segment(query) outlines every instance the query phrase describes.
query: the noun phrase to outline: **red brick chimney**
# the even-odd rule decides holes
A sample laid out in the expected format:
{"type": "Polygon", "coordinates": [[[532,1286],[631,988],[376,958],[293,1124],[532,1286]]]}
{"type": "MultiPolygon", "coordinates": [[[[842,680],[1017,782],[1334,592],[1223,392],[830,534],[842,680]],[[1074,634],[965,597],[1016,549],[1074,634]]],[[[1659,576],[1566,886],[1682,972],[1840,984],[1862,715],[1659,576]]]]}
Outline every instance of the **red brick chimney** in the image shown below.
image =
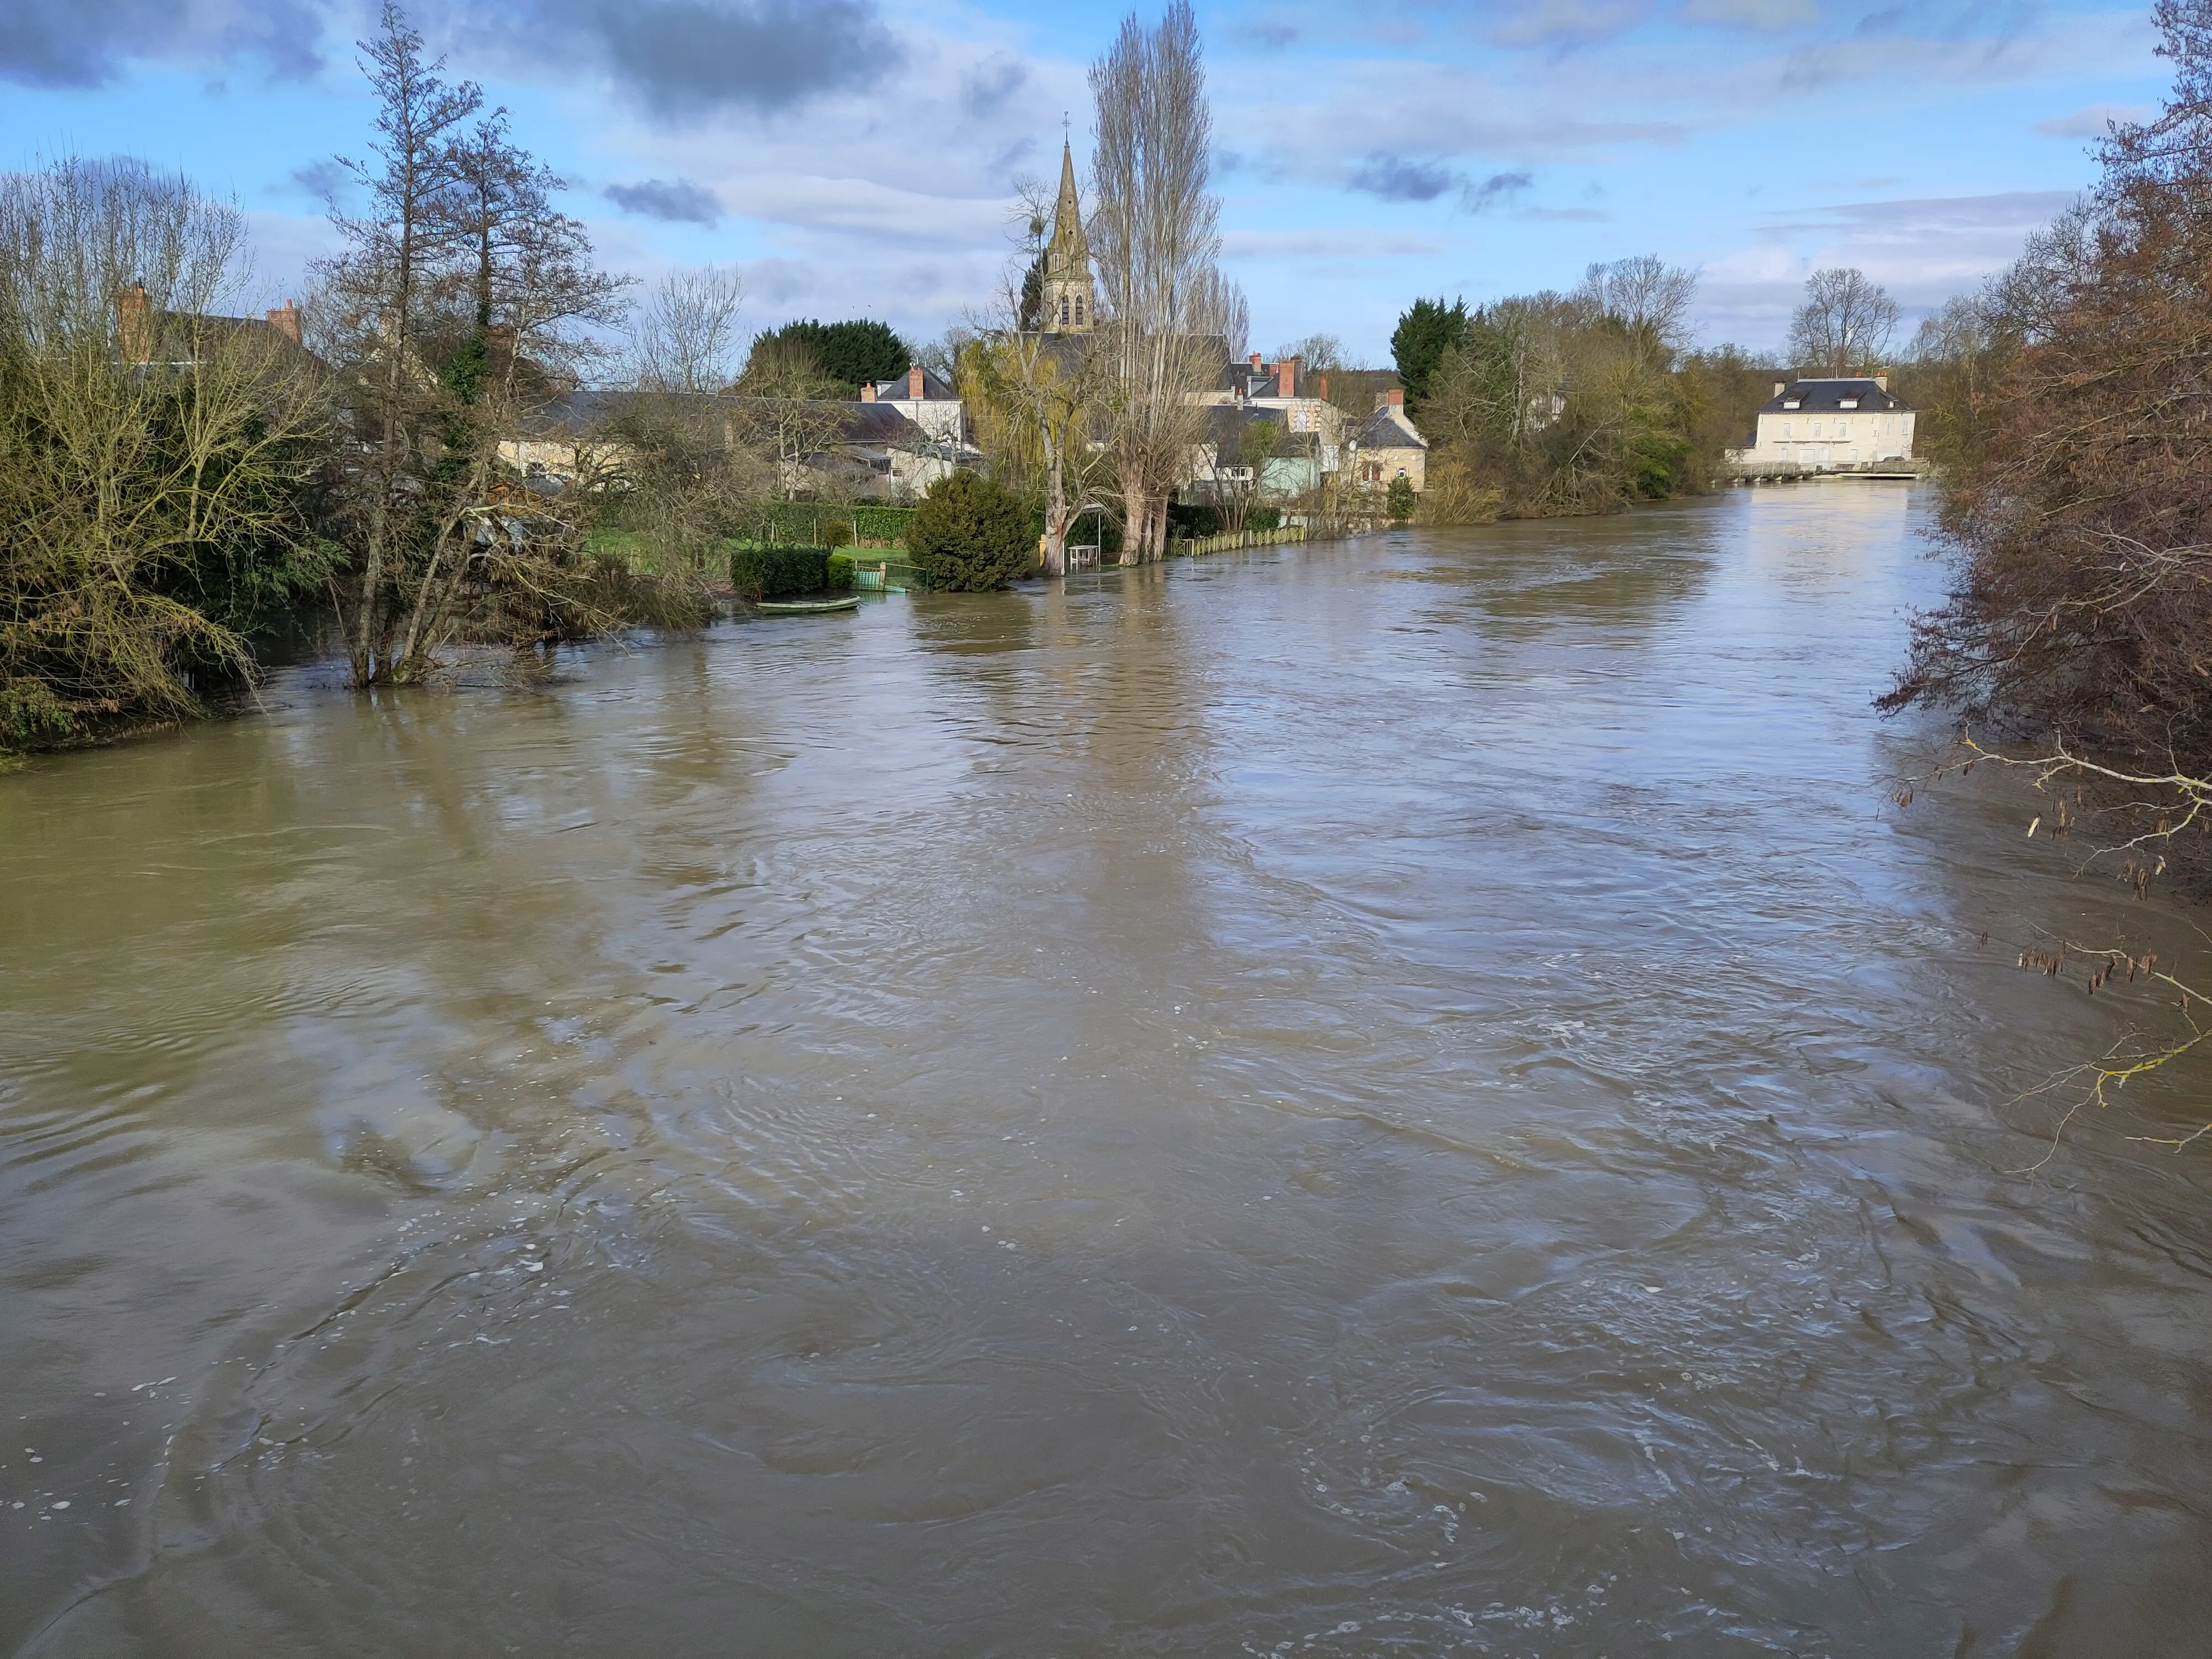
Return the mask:
{"type": "Polygon", "coordinates": [[[1403,388],[1393,388],[1386,392],[1377,394],[1376,406],[1378,412],[1386,409],[1403,407],[1405,398],[1403,388]]]}
{"type": "Polygon", "coordinates": [[[1286,398],[1296,397],[1299,358],[1292,356],[1278,364],[1278,395],[1286,398]]]}
{"type": "Polygon", "coordinates": [[[908,396],[910,400],[921,401],[925,397],[925,371],[920,365],[910,366],[908,374],[908,396]]]}
{"type": "Polygon", "coordinates": [[[301,318],[295,301],[288,299],[283,307],[266,312],[266,319],[271,329],[285,337],[295,345],[303,344],[301,318]]]}
{"type": "Polygon", "coordinates": [[[1328,397],[1328,378],[1326,372],[1317,373],[1316,379],[1316,396],[1325,402],[1328,397]]]}
{"type": "Polygon", "coordinates": [[[1249,354],[1249,363],[1251,370],[1256,373],[1263,368],[1263,356],[1260,352],[1254,351],[1249,354]]]}
{"type": "Polygon", "coordinates": [[[119,351],[124,362],[144,365],[151,361],[154,342],[153,321],[149,298],[143,284],[133,283],[117,294],[117,310],[119,351]]]}

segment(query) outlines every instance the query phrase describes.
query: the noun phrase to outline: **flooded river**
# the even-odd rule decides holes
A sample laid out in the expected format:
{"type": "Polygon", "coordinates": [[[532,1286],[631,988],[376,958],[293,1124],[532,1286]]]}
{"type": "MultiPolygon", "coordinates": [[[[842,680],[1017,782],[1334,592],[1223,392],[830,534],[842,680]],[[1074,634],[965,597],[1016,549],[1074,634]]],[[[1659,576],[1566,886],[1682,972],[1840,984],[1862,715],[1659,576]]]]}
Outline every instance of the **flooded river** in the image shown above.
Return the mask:
{"type": "Polygon", "coordinates": [[[2052,1142],[2065,1091],[2015,1098],[2159,1011],[2015,969],[2021,945],[2051,933],[2203,956],[2195,915],[2075,878],[2005,779],[1887,799],[1915,738],[1869,710],[1939,580],[1903,487],[1838,482],[1596,521],[1402,534],[1077,580],[1062,591],[889,602],[567,659],[554,684],[359,701],[305,673],[279,682],[266,715],[33,765],[0,787],[0,1651],[49,1656],[2173,1655],[2212,1644],[2212,1138],[2179,1155],[2127,1137],[2193,1127],[2202,1067],[2052,1142]]]}

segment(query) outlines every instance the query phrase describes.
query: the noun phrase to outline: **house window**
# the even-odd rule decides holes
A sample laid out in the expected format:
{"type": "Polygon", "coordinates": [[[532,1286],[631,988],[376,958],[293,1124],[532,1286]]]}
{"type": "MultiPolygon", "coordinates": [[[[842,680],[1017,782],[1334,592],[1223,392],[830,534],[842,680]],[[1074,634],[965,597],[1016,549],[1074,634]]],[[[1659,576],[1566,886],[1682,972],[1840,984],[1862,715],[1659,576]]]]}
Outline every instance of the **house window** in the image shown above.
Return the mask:
{"type": "Polygon", "coordinates": [[[1811,436],[1817,439],[1822,436],[1821,422],[1811,422],[1810,432],[1811,436]]]}
{"type": "Polygon", "coordinates": [[[1856,410],[1858,406],[1858,400],[1855,398],[1845,398],[1839,401],[1839,407],[1844,410],[1856,410]]]}
{"type": "Polygon", "coordinates": [[[1789,399],[1784,401],[1783,407],[1787,410],[1796,410],[1801,406],[1800,400],[1795,399],[1789,399]]]}
{"type": "Polygon", "coordinates": [[[1070,310],[1068,299],[1063,295],[1060,301],[1059,312],[1059,319],[1063,327],[1070,322],[1070,310]]]}
{"type": "Polygon", "coordinates": [[[1781,434],[1785,440],[1794,436],[1792,422],[1786,421],[1781,423],[1781,434]]]}

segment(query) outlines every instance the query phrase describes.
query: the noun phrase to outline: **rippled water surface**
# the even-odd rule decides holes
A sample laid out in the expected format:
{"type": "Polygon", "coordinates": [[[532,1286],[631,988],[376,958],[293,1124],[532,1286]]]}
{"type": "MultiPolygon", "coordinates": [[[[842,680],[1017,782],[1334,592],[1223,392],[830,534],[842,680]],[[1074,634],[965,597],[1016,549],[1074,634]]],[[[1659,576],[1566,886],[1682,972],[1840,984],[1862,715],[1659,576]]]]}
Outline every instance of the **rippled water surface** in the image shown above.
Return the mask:
{"type": "Polygon", "coordinates": [[[43,1655],[2172,1655],[2212,1650],[2207,1159],[2125,1138],[2191,1127],[2202,1069],[2051,1147],[2064,1094],[2014,1097],[2160,1012],[2014,969],[2036,931],[2157,945],[2187,963],[2201,919],[2074,879],[2000,780],[1889,805],[1912,737],[1869,711],[1936,586],[1902,489],[1839,482],[1634,516],[1288,549],[1006,596],[890,602],[570,659],[554,685],[360,701],[301,676],[259,717],[34,765],[0,787],[0,1650],[43,1655]]]}

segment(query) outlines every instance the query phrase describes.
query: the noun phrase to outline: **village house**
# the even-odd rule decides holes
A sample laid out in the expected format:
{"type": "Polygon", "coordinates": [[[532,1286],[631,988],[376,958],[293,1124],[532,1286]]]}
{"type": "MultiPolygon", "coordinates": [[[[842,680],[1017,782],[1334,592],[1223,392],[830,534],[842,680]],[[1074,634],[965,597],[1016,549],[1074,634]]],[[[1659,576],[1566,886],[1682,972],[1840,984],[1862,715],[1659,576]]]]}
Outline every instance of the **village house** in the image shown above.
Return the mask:
{"type": "Polygon", "coordinates": [[[1417,494],[1425,489],[1425,468],[1428,444],[1405,413],[1403,389],[1395,388],[1377,395],[1376,409],[1352,441],[1354,452],[1346,459],[1362,488],[1385,489],[1397,477],[1405,477],[1417,494]]]}
{"type": "Polygon", "coordinates": [[[863,403],[889,406],[897,410],[934,441],[959,445],[965,441],[963,404],[957,392],[933,372],[913,364],[901,379],[862,385],[860,398],[863,403]]]}
{"type": "Polygon", "coordinates": [[[1749,447],[1728,453],[1729,462],[1756,467],[1790,467],[1808,471],[1864,467],[1911,459],[1916,412],[1889,393],[1887,374],[1867,377],[1809,378],[1775,384],[1774,396],[1759,410],[1749,447]]]}
{"type": "Polygon", "coordinates": [[[899,392],[917,389],[924,395],[912,399],[779,400],[724,395],[577,391],[529,410],[501,443],[501,458],[534,485],[562,489],[621,477],[631,453],[615,434],[641,398],[647,410],[657,405],[703,423],[730,447],[795,440],[805,453],[789,464],[787,488],[817,489],[896,501],[912,501],[933,483],[981,459],[960,436],[960,404],[946,396],[942,382],[914,387],[918,368],[903,381],[878,383],[899,392]],[[901,406],[910,402],[924,410],[931,424],[924,426],[901,406]]]}

